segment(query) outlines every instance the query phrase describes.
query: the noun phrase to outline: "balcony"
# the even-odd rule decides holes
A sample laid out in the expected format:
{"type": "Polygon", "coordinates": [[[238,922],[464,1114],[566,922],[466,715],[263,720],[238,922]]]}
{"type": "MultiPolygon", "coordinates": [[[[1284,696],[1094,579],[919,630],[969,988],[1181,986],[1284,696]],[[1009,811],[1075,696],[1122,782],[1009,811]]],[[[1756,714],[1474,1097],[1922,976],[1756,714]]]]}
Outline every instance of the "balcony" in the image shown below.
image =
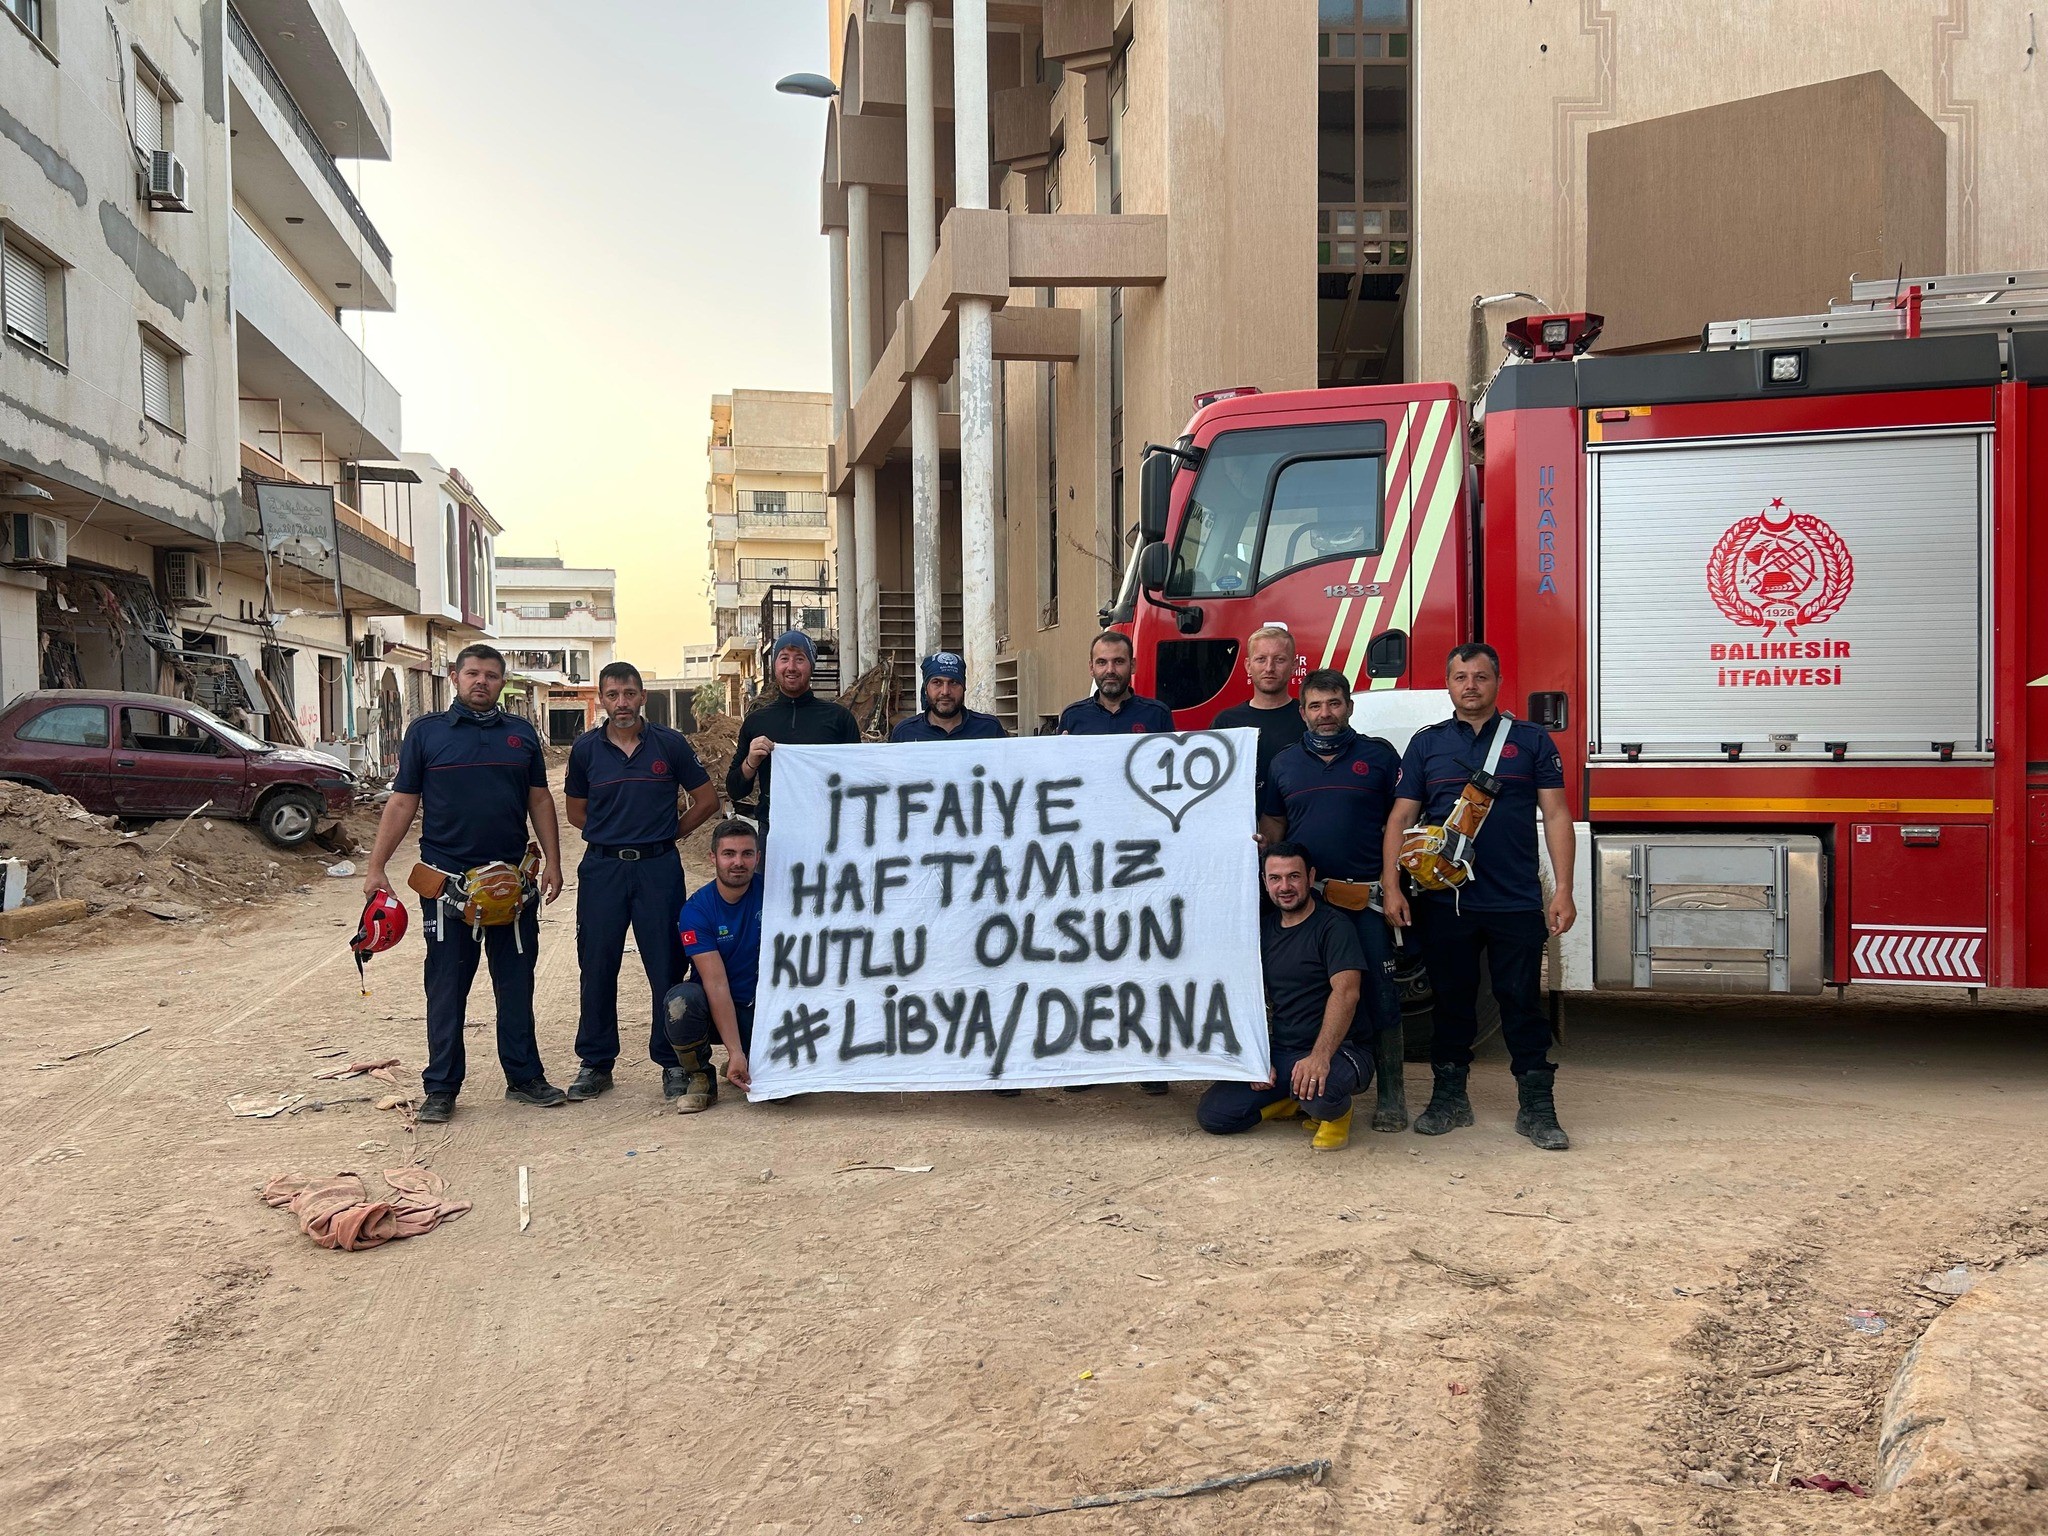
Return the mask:
{"type": "MultiPolygon", "coordinates": [[[[351,612],[403,615],[419,611],[419,593],[413,548],[337,497],[335,503],[340,576],[345,600],[351,612]]],[[[238,543],[223,547],[224,561],[231,568],[260,575],[264,568],[263,548],[254,500],[248,499],[243,512],[247,530],[238,543]]],[[[315,484],[257,446],[244,442],[238,444],[243,475],[263,480],[315,484]]],[[[288,564],[301,565],[288,552],[282,557],[288,564]]]]}
{"type": "Polygon", "coordinates": [[[399,458],[401,409],[398,391],[369,361],[333,318],[246,222],[236,216],[231,226],[231,289],[237,320],[240,388],[242,395],[284,401],[295,424],[321,433],[352,450],[346,455],[357,460],[399,458]]]}
{"type": "Polygon", "coordinates": [[[576,639],[615,639],[617,630],[615,611],[593,609],[575,610],[561,617],[546,615],[534,616],[513,606],[501,606],[497,615],[497,631],[507,643],[544,644],[549,642],[576,639]]]}
{"type": "Polygon", "coordinates": [[[229,13],[231,25],[238,20],[259,44],[295,101],[302,106],[322,143],[337,158],[389,159],[391,154],[391,112],[339,0],[236,0],[229,13]]]}
{"type": "Polygon", "coordinates": [[[353,192],[325,143],[247,26],[230,7],[226,27],[233,42],[230,59],[233,189],[317,286],[323,301],[335,307],[389,310],[395,306],[391,252],[353,192]]]}

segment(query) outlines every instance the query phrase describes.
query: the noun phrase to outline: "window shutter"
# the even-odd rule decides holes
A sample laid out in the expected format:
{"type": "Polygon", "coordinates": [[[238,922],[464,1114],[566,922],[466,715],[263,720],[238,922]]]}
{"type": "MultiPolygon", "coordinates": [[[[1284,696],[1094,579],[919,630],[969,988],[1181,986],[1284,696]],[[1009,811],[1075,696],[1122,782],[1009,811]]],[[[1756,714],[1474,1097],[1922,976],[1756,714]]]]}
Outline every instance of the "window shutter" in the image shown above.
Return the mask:
{"type": "Polygon", "coordinates": [[[175,430],[177,425],[173,418],[173,406],[171,380],[174,361],[168,353],[144,336],[141,349],[141,372],[144,415],[150,419],[175,430]]]}
{"type": "Polygon", "coordinates": [[[134,129],[137,145],[146,155],[163,148],[163,123],[164,109],[162,99],[152,85],[146,81],[138,69],[133,96],[134,129]]]}
{"type": "Polygon", "coordinates": [[[0,264],[4,264],[4,273],[0,273],[0,302],[4,302],[6,328],[45,351],[49,350],[47,276],[43,266],[9,244],[0,253],[0,264]]]}

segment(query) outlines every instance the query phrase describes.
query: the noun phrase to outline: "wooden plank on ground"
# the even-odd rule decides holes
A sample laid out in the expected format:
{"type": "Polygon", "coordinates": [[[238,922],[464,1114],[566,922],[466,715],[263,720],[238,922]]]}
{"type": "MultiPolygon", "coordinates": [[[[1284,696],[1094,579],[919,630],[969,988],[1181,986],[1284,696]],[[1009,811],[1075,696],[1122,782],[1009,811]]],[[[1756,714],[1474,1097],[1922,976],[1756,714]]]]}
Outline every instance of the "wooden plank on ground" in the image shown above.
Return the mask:
{"type": "Polygon", "coordinates": [[[82,900],[68,899],[37,903],[0,914],[0,941],[19,939],[48,928],[83,918],[88,915],[88,905],[82,900]]]}

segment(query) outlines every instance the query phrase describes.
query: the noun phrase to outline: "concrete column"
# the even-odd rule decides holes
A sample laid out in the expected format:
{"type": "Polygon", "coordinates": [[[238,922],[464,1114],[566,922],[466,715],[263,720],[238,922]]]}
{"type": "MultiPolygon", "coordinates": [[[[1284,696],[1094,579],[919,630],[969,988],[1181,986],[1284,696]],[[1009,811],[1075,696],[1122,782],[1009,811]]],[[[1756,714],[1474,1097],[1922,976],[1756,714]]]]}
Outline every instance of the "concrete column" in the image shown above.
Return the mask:
{"type": "MultiPolygon", "coordinates": [[[[962,523],[964,652],[967,666],[969,706],[986,711],[993,710],[996,650],[994,571],[995,566],[994,465],[995,426],[991,307],[986,299],[965,299],[958,309],[961,519],[962,523]]],[[[985,210],[990,204],[988,123],[989,98],[986,0],[955,0],[953,24],[954,59],[955,207],[985,210]]]]}
{"type": "MultiPolygon", "coordinates": [[[[862,669],[858,646],[858,622],[854,587],[856,566],[854,512],[850,495],[836,494],[832,497],[836,618],[841,690],[858,678],[862,669]]],[[[836,443],[845,430],[849,400],[848,272],[848,231],[841,227],[828,230],[828,262],[833,402],[830,430],[836,443]]]]}
{"type": "MultiPolygon", "coordinates": [[[[857,399],[873,368],[873,333],[871,309],[872,241],[870,190],[865,184],[848,185],[847,337],[850,399],[857,399]]],[[[874,666],[880,658],[878,560],[875,475],[872,465],[855,466],[853,497],[857,647],[863,671],[874,666]]]]}
{"type": "MultiPolygon", "coordinates": [[[[906,104],[908,289],[914,294],[935,255],[936,167],[932,0],[906,0],[906,104]]],[[[911,432],[912,542],[915,645],[920,658],[941,648],[939,386],[939,379],[919,374],[911,380],[911,432]]]]}

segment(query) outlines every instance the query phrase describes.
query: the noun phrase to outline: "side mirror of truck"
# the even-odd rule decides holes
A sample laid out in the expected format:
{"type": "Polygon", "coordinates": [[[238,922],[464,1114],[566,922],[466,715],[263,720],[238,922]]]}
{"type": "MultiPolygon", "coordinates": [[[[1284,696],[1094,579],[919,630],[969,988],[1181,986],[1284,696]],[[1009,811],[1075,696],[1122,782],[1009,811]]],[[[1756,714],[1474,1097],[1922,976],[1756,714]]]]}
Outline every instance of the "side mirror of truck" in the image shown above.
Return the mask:
{"type": "Polygon", "coordinates": [[[1139,584],[1145,590],[1158,591],[1164,588],[1169,572],[1169,548],[1164,542],[1156,541],[1145,544],[1139,554],[1139,584]]]}
{"type": "Polygon", "coordinates": [[[1157,448],[1148,450],[1142,462],[1140,492],[1140,535],[1147,542],[1163,541],[1167,534],[1172,483],[1178,463],[1172,452],[1157,448]]]}
{"type": "Polygon", "coordinates": [[[1407,633],[1399,630],[1388,630],[1375,635],[1368,645],[1366,655],[1366,673],[1369,678],[1398,678],[1406,673],[1409,662],[1409,645],[1407,633]]]}

